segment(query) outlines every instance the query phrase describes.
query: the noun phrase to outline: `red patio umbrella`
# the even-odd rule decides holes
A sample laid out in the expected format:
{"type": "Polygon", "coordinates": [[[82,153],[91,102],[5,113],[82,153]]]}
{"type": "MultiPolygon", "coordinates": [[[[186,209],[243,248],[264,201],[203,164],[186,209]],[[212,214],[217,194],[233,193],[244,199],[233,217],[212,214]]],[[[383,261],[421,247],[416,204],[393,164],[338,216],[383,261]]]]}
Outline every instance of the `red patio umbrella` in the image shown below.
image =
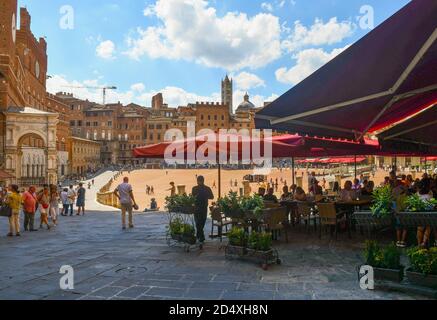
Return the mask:
{"type": "Polygon", "coordinates": [[[219,198],[221,195],[221,166],[230,160],[242,162],[249,164],[255,161],[262,161],[270,145],[271,147],[271,158],[282,158],[289,157],[299,149],[305,149],[303,136],[279,136],[264,138],[253,138],[248,136],[233,134],[213,134],[211,135],[201,135],[186,139],[160,143],[143,147],[138,147],[133,150],[134,156],[138,158],[154,158],[162,159],[167,158],[167,161],[172,161],[175,163],[182,163],[189,160],[193,163],[200,160],[218,164],[218,180],[219,198]]]}

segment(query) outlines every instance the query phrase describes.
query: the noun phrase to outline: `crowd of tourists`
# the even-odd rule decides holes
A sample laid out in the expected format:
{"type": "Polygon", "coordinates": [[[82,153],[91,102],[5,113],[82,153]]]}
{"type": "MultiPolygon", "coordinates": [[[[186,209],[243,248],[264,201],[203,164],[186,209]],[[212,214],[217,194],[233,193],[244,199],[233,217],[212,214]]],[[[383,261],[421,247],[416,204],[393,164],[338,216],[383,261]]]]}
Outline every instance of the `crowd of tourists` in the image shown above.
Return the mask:
{"type": "Polygon", "coordinates": [[[67,188],[63,188],[59,185],[44,185],[39,191],[35,186],[31,186],[26,190],[20,190],[19,186],[13,184],[8,187],[0,187],[0,216],[7,217],[9,222],[9,230],[8,237],[21,236],[21,231],[20,220],[23,215],[24,227],[24,232],[34,232],[45,228],[49,230],[59,224],[59,215],[64,216],[73,216],[74,212],[74,204],[77,208],[76,215],[85,215],[85,197],[86,191],[82,183],[76,188],[72,185],[67,188]],[[39,230],[35,226],[36,220],[39,216],[39,230]]]}
{"type": "MultiPolygon", "coordinates": [[[[286,181],[282,188],[282,194],[279,199],[275,194],[277,187],[275,182],[261,185],[258,190],[258,195],[262,197],[265,201],[276,203],[292,200],[305,202],[306,201],[315,201],[318,196],[325,196],[334,197],[340,202],[351,202],[355,200],[371,199],[375,188],[374,181],[367,179],[362,175],[358,178],[345,181],[342,188],[337,181],[333,183],[333,188],[328,191],[320,186],[315,173],[313,172],[309,175],[308,182],[308,192],[296,185],[287,186],[286,181]]],[[[398,177],[393,170],[384,180],[380,186],[390,185],[395,205],[395,211],[399,212],[403,210],[406,197],[417,194],[420,199],[424,200],[437,199],[437,174],[429,175],[425,172],[421,179],[417,178],[413,179],[412,175],[402,175],[398,177]]],[[[417,245],[423,247],[428,247],[433,229],[429,226],[422,226],[417,228],[417,245]]],[[[401,228],[398,220],[396,218],[397,240],[396,245],[399,247],[407,247],[407,240],[408,230],[401,228]]],[[[434,246],[437,246],[437,230],[434,230],[435,240],[434,246]]],[[[370,205],[365,208],[370,210],[370,205]]]]}

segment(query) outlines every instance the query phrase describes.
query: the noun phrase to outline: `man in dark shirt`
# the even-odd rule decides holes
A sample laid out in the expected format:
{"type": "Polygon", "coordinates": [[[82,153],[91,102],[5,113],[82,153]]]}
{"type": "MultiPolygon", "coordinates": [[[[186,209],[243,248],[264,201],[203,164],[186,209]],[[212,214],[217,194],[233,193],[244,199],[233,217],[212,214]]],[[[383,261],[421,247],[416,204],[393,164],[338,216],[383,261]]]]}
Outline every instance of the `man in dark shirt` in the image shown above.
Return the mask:
{"type": "Polygon", "coordinates": [[[195,218],[197,238],[201,246],[202,246],[205,240],[204,229],[207,217],[208,207],[208,201],[215,198],[210,187],[204,185],[204,176],[198,176],[197,181],[197,186],[193,187],[192,194],[195,198],[195,213],[194,218],[195,218]]]}
{"type": "Polygon", "coordinates": [[[273,188],[269,188],[268,193],[263,197],[265,201],[274,202],[274,203],[278,203],[278,199],[277,198],[274,194],[274,190],[273,188]]]}

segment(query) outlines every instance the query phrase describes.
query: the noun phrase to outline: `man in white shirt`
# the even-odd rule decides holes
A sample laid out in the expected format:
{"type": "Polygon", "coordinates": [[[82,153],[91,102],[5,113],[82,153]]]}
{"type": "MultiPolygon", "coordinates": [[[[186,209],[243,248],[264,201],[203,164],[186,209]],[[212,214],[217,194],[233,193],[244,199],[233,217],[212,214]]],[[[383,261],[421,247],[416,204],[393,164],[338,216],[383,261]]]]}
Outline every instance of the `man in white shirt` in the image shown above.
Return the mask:
{"type": "Polygon", "coordinates": [[[117,187],[114,192],[115,196],[120,200],[122,217],[122,227],[124,231],[126,228],[126,212],[128,212],[129,218],[128,216],[129,222],[129,228],[134,228],[133,221],[133,207],[137,207],[133,194],[132,187],[129,183],[129,178],[125,177],[122,184],[117,187]]]}
{"type": "Polygon", "coordinates": [[[73,185],[70,185],[69,189],[67,193],[68,201],[68,206],[66,214],[68,214],[68,207],[70,211],[70,216],[73,216],[73,210],[74,202],[76,198],[76,193],[73,185]]]}

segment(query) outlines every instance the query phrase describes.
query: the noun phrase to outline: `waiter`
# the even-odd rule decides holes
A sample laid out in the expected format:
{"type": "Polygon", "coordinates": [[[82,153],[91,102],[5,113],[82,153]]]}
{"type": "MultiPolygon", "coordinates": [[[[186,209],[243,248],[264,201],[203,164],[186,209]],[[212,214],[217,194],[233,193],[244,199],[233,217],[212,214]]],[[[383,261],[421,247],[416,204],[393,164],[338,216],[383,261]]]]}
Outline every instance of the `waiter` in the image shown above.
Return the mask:
{"type": "Polygon", "coordinates": [[[205,239],[204,233],[204,229],[207,217],[208,209],[208,204],[209,200],[215,199],[213,193],[210,187],[206,186],[204,183],[204,176],[197,176],[197,186],[193,187],[192,192],[193,197],[194,195],[195,201],[195,213],[194,215],[196,227],[196,236],[200,244],[200,247],[202,250],[205,239]]]}

